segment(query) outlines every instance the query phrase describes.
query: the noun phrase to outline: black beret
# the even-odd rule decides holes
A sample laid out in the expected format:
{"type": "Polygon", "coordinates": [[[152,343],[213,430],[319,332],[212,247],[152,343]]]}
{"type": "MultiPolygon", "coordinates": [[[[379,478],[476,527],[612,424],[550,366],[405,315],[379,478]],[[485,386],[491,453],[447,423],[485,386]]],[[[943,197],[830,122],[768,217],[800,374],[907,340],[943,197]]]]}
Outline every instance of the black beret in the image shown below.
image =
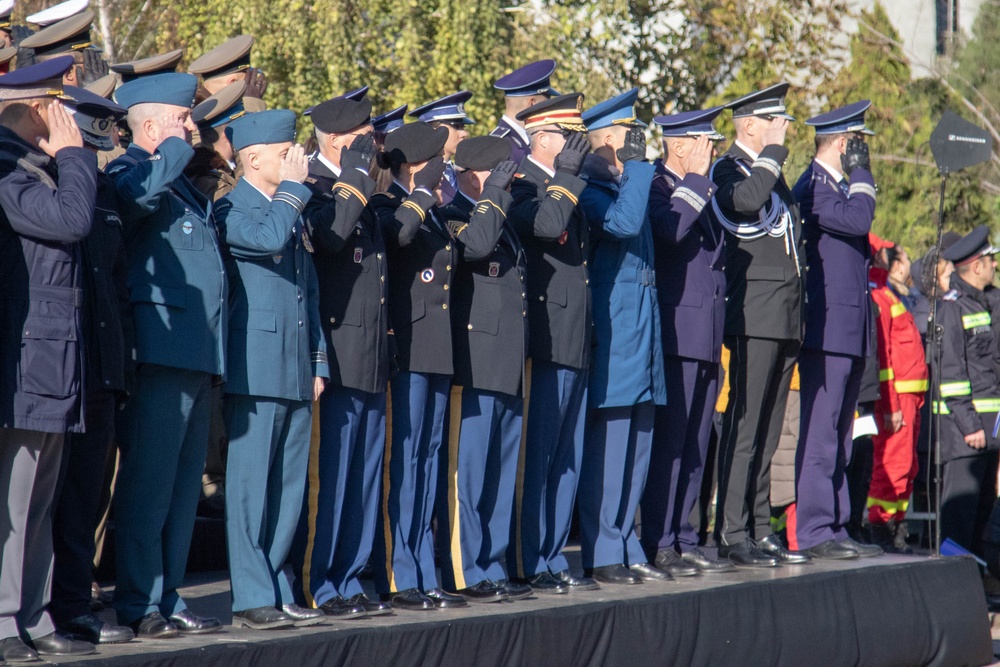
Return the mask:
{"type": "Polygon", "coordinates": [[[440,154],[450,134],[446,126],[435,128],[424,122],[419,121],[405,125],[391,133],[387,136],[384,148],[384,153],[380,155],[380,166],[386,167],[407,163],[419,163],[430,159],[440,154]]]}
{"type": "Polygon", "coordinates": [[[371,122],[372,103],[366,97],[356,101],[348,98],[338,97],[321,103],[312,109],[310,116],[316,128],[325,133],[345,133],[371,122]]]}
{"type": "Polygon", "coordinates": [[[467,138],[459,143],[456,150],[454,161],[457,166],[461,168],[476,171],[489,171],[496,167],[499,163],[509,159],[512,151],[512,143],[504,137],[486,136],[467,138]]]}

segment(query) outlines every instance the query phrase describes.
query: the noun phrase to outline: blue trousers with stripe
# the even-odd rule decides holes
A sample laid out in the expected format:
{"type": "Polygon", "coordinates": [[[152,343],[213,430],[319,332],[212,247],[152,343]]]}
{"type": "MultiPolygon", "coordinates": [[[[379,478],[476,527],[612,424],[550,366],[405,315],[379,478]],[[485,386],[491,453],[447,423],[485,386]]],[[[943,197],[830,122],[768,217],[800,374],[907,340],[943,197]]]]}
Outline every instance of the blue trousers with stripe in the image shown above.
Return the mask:
{"type": "Polygon", "coordinates": [[[371,553],[379,505],[385,437],[385,393],[373,393],[337,386],[328,386],[322,394],[314,416],[304,508],[290,557],[295,578],[293,589],[297,603],[317,607],[338,596],[348,598],[364,591],[358,578],[371,553]]]}
{"type": "Polygon", "coordinates": [[[373,552],[375,583],[378,593],[389,593],[413,588],[428,590],[438,587],[435,565],[432,523],[438,484],[439,455],[444,436],[444,428],[451,378],[445,375],[401,372],[390,383],[387,417],[387,450],[385,455],[382,496],[373,552]]]}
{"type": "Polygon", "coordinates": [[[507,548],[511,529],[516,474],[522,431],[523,398],[502,393],[453,386],[451,390],[448,449],[443,451],[444,488],[439,496],[438,524],[442,544],[446,545],[442,566],[442,583],[446,589],[454,591],[475,585],[487,579],[494,581],[507,578],[500,562],[507,548]]]}
{"type": "Polygon", "coordinates": [[[600,408],[590,410],[580,478],[579,501],[582,561],[584,569],[619,564],[629,566],[648,562],[635,531],[635,515],[645,486],[652,443],[655,409],[651,400],[635,406],[600,408]]]}
{"type": "Polygon", "coordinates": [[[583,451],[588,381],[588,372],[552,363],[531,361],[529,367],[529,386],[527,422],[518,473],[515,514],[510,547],[507,554],[507,566],[522,579],[547,570],[556,573],[568,569],[568,562],[561,552],[567,543],[571,526],[583,451]]]}
{"type": "Polygon", "coordinates": [[[226,530],[230,570],[234,575],[231,581],[234,611],[294,603],[291,585],[282,570],[290,550],[302,510],[311,439],[312,407],[310,402],[237,395],[228,395],[224,405],[229,441],[227,465],[226,530]]]}

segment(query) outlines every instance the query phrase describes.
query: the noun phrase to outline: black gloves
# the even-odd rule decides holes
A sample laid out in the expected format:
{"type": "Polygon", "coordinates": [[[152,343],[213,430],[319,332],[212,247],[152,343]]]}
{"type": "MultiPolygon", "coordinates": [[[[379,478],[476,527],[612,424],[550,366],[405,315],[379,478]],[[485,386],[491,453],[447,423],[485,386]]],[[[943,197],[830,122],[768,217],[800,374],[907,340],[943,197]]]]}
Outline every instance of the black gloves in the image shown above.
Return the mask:
{"type": "Polygon", "coordinates": [[[582,166],[584,159],[590,151],[590,145],[585,133],[574,132],[566,139],[565,144],[562,150],[556,157],[554,162],[555,172],[566,173],[574,176],[578,175],[582,166]]]}
{"type": "Polygon", "coordinates": [[[849,175],[854,169],[861,168],[870,171],[870,162],[869,149],[865,141],[858,137],[851,137],[848,141],[845,154],[841,156],[841,161],[845,174],[849,175]]]}
{"type": "Polygon", "coordinates": [[[445,169],[445,163],[443,157],[439,156],[430,159],[422,169],[414,174],[413,178],[414,182],[414,189],[423,188],[432,192],[440,185],[445,169]]]}
{"type": "Polygon", "coordinates": [[[517,163],[508,160],[501,162],[494,167],[489,176],[485,179],[483,187],[485,188],[491,186],[506,190],[513,178],[517,169],[517,163]]]}
{"type": "Polygon", "coordinates": [[[349,147],[342,148],[341,155],[341,168],[346,169],[357,168],[367,173],[370,168],[372,159],[376,153],[377,149],[372,133],[360,135],[355,138],[349,147]]]}
{"type": "Polygon", "coordinates": [[[618,149],[616,152],[617,157],[623,164],[632,160],[646,160],[646,139],[642,128],[636,127],[628,129],[623,147],[618,149]]]}

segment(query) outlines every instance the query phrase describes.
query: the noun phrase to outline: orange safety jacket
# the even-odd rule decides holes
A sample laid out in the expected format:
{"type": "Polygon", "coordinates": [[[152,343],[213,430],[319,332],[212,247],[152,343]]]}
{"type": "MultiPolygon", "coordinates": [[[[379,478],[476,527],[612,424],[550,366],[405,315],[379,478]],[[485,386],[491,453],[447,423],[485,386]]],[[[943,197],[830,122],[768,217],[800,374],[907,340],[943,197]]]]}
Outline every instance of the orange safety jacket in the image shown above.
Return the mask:
{"type": "Polygon", "coordinates": [[[872,296],[878,312],[876,322],[880,384],[880,403],[884,414],[900,411],[899,393],[925,393],[929,386],[928,373],[922,341],[912,315],[887,285],[887,270],[873,267],[870,271],[870,279],[872,283],[872,296]]]}

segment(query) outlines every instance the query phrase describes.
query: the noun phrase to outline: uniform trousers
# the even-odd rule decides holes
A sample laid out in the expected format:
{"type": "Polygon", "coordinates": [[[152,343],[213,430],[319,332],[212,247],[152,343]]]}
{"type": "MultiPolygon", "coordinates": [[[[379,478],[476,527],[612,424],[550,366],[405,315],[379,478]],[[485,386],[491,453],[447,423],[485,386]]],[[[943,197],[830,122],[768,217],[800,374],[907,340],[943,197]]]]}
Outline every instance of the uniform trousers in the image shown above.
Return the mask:
{"type": "Polygon", "coordinates": [[[998,451],[990,451],[985,453],[950,460],[943,464],[941,522],[942,541],[949,538],[964,548],[982,557],[982,535],[997,495],[997,483],[998,451]]]}
{"type": "Polygon", "coordinates": [[[636,511],[644,490],[652,445],[655,408],[651,400],[634,406],[599,408],[590,411],[583,454],[578,499],[580,519],[582,561],[584,569],[619,564],[629,566],[646,563],[646,558],[635,530],[636,511]]]}
{"type": "Polygon", "coordinates": [[[10,428],[0,428],[0,497],[6,501],[0,516],[0,535],[4,536],[0,565],[0,639],[15,637],[24,632],[30,639],[37,639],[56,631],[46,607],[50,597],[53,562],[53,550],[51,512],[58,476],[65,435],[10,428]]]}
{"type": "Polygon", "coordinates": [[[588,385],[588,372],[553,363],[529,360],[526,373],[527,412],[524,416],[525,434],[522,444],[517,470],[513,531],[507,553],[507,567],[524,579],[546,571],[557,573],[568,569],[568,562],[562,552],[569,538],[583,453],[588,385]]]}
{"type": "Polygon", "coordinates": [[[101,514],[101,500],[108,461],[112,452],[112,441],[114,437],[117,395],[108,391],[94,391],[87,394],[85,404],[86,433],[68,433],[62,457],[59,487],[53,509],[53,535],[55,562],[53,573],[52,598],[49,609],[57,624],[62,623],[90,613],[91,589],[94,571],[95,533],[101,514]]]}
{"type": "Polygon", "coordinates": [[[865,362],[863,358],[804,349],[799,358],[801,413],[799,444],[796,454],[796,538],[800,549],[807,549],[829,540],[841,540],[848,537],[847,528],[850,521],[850,495],[845,471],[851,458],[854,420],[865,362]]]}
{"type": "Polygon", "coordinates": [[[386,396],[384,392],[372,393],[328,384],[315,408],[304,506],[290,556],[295,577],[293,589],[298,604],[317,607],[338,596],[348,598],[363,592],[358,578],[371,553],[379,504],[386,423],[386,396]]]}
{"type": "Polygon", "coordinates": [[[651,556],[659,549],[674,549],[684,553],[699,546],[699,537],[690,519],[701,493],[703,475],[713,426],[714,410],[718,392],[718,363],[665,355],[664,361],[668,400],[667,406],[657,406],[648,476],[642,499],[642,546],[651,556]]]}
{"type": "Polygon", "coordinates": [[[153,364],[143,364],[137,369],[136,390],[125,407],[124,428],[119,435],[120,465],[114,501],[116,574],[114,605],[120,623],[129,624],[155,611],[167,617],[187,609],[177,590],[183,581],[194,526],[208,439],[212,377],[209,373],[167,367],[153,364]]]}
{"type": "Polygon", "coordinates": [[[294,600],[290,584],[282,569],[290,550],[302,509],[311,440],[312,406],[309,401],[277,399],[242,395],[227,395],[225,403],[225,422],[231,435],[228,451],[227,470],[231,483],[228,489],[226,507],[226,532],[234,611],[291,604],[294,600]]]}
{"type": "Polygon", "coordinates": [[[447,375],[401,372],[390,381],[386,423],[387,446],[384,457],[381,508],[378,517],[373,554],[376,590],[383,594],[410,589],[429,590],[438,587],[435,565],[434,539],[432,525],[438,486],[438,470],[451,378],[447,375]]]}
{"type": "Polygon", "coordinates": [[[780,438],[792,374],[799,350],[799,342],[795,340],[758,338],[740,336],[725,338],[725,345],[730,351],[728,375],[728,400],[724,414],[718,455],[719,465],[718,517],[716,531],[721,545],[734,545],[749,537],[760,540],[770,535],[770,466],[780,438]]]}
{"type": "Polygon", "coordinates": [[[485,580],[497,581],[507,578],[500,563],[508,547],[511,533],[517,469],[522,431],[523,398],[504,393],[454,386],[451,388],[448,449],[443,452],[444,487],[438,501],[438,526],[443,544],[447,544],[442,561],[441,575],[444,588],[454,591],[475,585],[485,580]]]}
{"type": "Polygon", "coordinates": [[[895,433],[878,433],[873,438],[873,466],[867,501],[869,523],[885,524],[890,521],[903,522],[913,488],[913,482],[917,475],[919,467],[916,448],[921,420],[921,408],[924,402],[924,394],[910,393],[898,394],[904,425],[895,433]]]}

